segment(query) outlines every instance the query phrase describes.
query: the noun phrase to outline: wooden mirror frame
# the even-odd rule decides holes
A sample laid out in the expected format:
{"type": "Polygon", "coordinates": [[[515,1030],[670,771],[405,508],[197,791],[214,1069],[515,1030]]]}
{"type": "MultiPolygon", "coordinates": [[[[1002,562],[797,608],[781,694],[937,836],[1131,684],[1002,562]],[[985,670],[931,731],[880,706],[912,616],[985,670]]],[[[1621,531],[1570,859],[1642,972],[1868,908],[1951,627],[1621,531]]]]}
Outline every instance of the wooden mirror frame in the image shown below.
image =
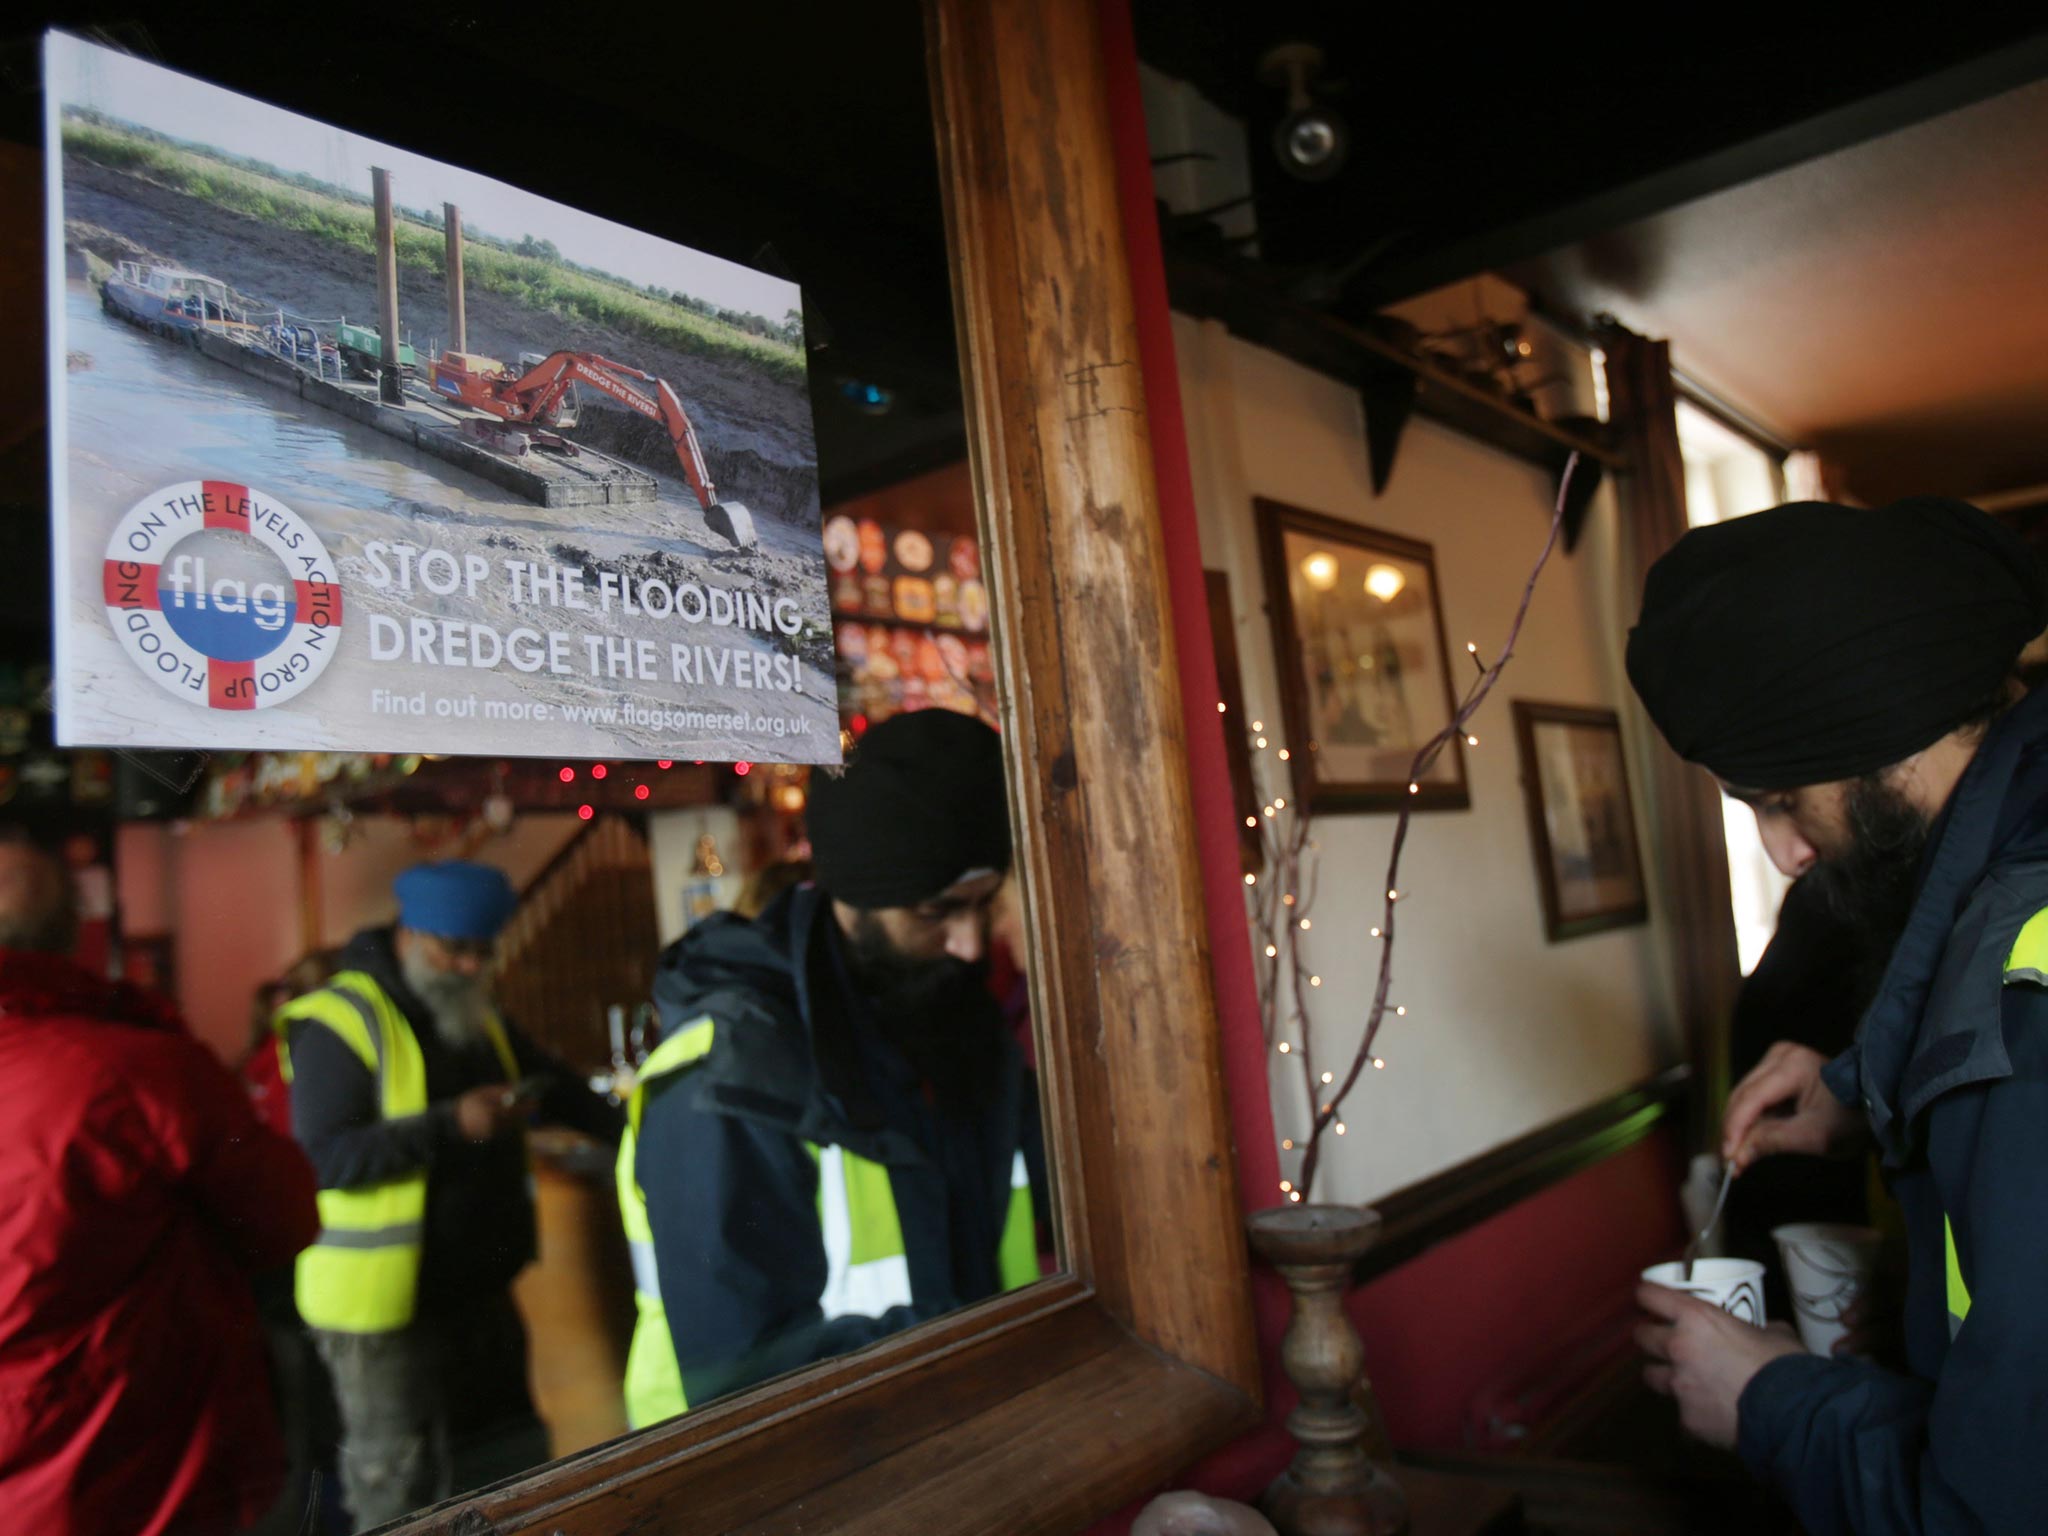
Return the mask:
{"type": "Polygon", "coordinates": [[[1259,1374],[1221,1068],[1164,565],[1094,0],[927,0],[927,36],[973,469],[1004,690],[1003,711],[1065,1271],[1054,1278],[387,1527],[421,1536],[602,1536],[787,1530],[896,1533],[1070,1532],[1120,1506],[1259,1416],[1259,1374]]]}

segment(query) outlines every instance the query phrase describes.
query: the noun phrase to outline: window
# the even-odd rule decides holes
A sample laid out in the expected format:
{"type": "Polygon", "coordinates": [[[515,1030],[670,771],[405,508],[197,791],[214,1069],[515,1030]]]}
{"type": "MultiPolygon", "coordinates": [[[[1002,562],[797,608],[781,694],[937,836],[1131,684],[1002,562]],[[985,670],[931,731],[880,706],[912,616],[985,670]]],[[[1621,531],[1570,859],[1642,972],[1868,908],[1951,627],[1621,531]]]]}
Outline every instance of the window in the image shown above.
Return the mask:
{"type": "MultiPolygon", "coordinates": [[[[1774,506],[1784,500],[1784,478],[1780,458],[1687,398],[1677,404],[1678,433],[1685,470],[1688,521],[1696,527],[1731,519],[1774,506]]],[[[1745,975],[1754,969],[1775,928],[1778,910],[1790,881],[1775,869],[1763,847],[1750,809],[1724,796],[1722,807],[1740,964],[1745,975]]]]}

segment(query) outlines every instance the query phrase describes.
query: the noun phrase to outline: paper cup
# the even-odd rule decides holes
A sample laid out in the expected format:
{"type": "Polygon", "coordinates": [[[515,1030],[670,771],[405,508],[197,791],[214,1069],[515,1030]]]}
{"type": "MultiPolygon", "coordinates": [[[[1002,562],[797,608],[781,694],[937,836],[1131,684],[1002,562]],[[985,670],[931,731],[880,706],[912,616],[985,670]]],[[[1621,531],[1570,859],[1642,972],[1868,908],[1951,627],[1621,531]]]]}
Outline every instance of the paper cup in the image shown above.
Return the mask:
{"type": "Polygon", "coordinates": [[[1778,1227],[1771,1232],[1783,1259],[1798,1332],[1807,1351],[1827,1357],[1848,1329],[1842,1320],[1845,1309],[1867,1288],[1873,1272],[1881,1239],[1875,1228],[1819,1223],[1802,1223],[1778,1227]]]}
{"type": "Polygon", "coordinates": [[[1714,1304],[1737,1319],[1760,1327],[1766,1322],[1763,1289],[1764,1265],[1752,1260],[1702,1257],[1694,1262],[1690,1279],[1685,1279],[1685,1266],[1679,1261],[1652,1266],[1641,1273],[1643,1280],[1693,1295],[1714,1304]]]}

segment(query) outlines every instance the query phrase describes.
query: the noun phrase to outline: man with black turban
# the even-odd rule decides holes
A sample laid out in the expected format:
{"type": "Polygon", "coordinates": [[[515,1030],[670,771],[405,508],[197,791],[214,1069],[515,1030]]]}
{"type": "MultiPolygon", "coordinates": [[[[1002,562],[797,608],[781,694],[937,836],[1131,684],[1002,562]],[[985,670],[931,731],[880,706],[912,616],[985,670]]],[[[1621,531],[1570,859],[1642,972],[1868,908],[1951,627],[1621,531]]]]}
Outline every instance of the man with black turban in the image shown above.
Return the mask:
{"type": "Polygon", "coordinates": [[[1629,677],[1670,744],[1754,809],[1767,851],[1784,872],[1817,881],[1859,926],[1883,972],[1851,1048],[1832,1061],[1781,1041],[1732,1093],[1723,1127],[1723,1153],[1740,1171],[1770,1153],[1847,1153],[1874,1141],[1906,1217],[1911,1253],[1906,1325],[1909,1374],[1803,1354],[1789,1337],[1754,1329],[1676,1291],[1645,1285],[1639,1299],[1660,1320],[1639,1330],[1651,1385],[1676,1395],[1687,1427],[1742,1456],[1785,1491],[1809,1532],[2048,1532],[2048,690],[2025,694],[2011,678],[2020,653],[2048,624],[2048,580],[2029,549],[1994,520],[1960,502],[1916,498],[1873,511],[1802,502],[1689,533],[1652,568],[1628,651],[1629,677]]]}
{"type": "Polygon", "coordinates": [[[808,814],[817,880],[788,891],[751,922],[727,914],[704,920],[662,955],[653,990],[664,1037],[640,1070],[618,1167],[622,1215],[634,1258],[639,1314],[627,1370],[627,1416],[638,1428],[782,1372],[866,1345],[917,1322],[1039,1278],[1033,1186],[1043,1189],[1043,1147],[1034,1085],[985,982],[991,913],[1012,858],[999,737],[980,721],[935,708],[896,717],[867,732],[842,775],[814,774],[808,814]]]}

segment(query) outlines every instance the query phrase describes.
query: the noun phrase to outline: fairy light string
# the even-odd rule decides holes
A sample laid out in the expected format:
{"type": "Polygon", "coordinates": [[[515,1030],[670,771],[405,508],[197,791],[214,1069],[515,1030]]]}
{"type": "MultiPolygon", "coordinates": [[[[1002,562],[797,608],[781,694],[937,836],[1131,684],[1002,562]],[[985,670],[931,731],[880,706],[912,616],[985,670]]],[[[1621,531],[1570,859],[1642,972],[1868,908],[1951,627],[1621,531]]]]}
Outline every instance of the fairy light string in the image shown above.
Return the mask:
{"type": "MultiPolygon", "coordinates": [[[[1279,1186],[1288,1203],[1301,1203],[1313,1191],[1326,1129],[1344,1135],[1343,1103],[1363,1072],[1387,1067],[1373,1049],[1387,1016],[1406,1018],[1408,1007],[1390,1001],[1398,908],[1410,898],[1400,885],[1400,865],[1421,788],[1445,748],[1458,736],[1476,749],[1479,737],[1467,728],[1512,659],[1540,577],[1556,547],[1580,454],[1573,452],[1561,475],[1547,535],[1527,578],[1501,651],[1489,664],[1473,642],[1465,646],[1477,674],[1445,726],[1419,748],[1407,773],[1408,790],[1397,814],[1385,878],[1382,914],[1369,935],[1380,947],[1377,977],[1360,1042],[1342,1078],[1316,1064],[1314,1032],[1305,999],[1323,985],[1303,950],[1317,889],[1318,863],[1305,807],[1282,819],[1285,798],[1266,799],[1254,759],[1254,786],[1263,816],[1246,818],[1247,827],[1258,830],[1266,878],[1245,877],[1260,948],[1257,958],[1264,1043],[1298,1064],[1312,1114],[1307,1135],[1282,1140],[1282,1151],[1302,1150],[1299,1172],[1279,1186]]],[[[1261,755],[1270,747],[1263,720],[1252,720],[1246,734],[1261,755]]],[[[1279,761],[1291,762],[1289,749],[1279,747],[1279,761]]]]}

